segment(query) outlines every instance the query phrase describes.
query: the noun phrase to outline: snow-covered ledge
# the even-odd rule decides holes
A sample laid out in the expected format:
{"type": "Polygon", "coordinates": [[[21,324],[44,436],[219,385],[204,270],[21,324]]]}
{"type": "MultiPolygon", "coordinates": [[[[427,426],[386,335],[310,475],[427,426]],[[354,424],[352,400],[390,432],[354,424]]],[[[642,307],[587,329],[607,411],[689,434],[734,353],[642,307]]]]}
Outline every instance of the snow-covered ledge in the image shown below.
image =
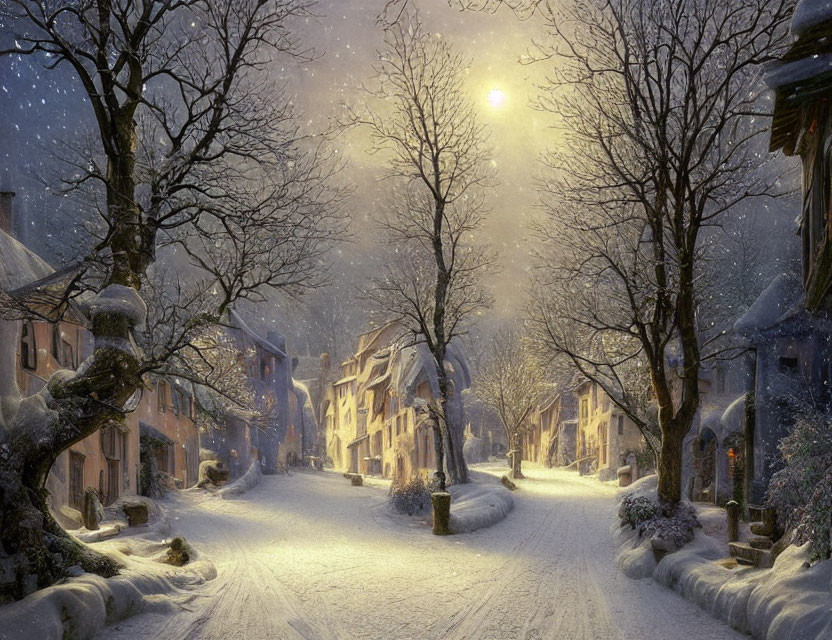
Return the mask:
{"type": "Polygon", "coordinates": [[[90,303],[88,309],[90,317],[94,318],[98,315],[106,313],[115,313],[127,316],[135,329],[142,330],[147,316],[147,306],[136,289],[122,285],[110,284],[100,291],[90,303]]]}
{"type": "MultiPolygon", "coordinates": [[[[679,550],[665,556],[657,563],[649,540],[641,539],[629,525],[620,525],[617,513],[611,529],[616,547],[616,565],[632,579],[652,578],[695,603],[712,615],[740,631],[764,640],[829,640],[832,636],[832,560],[809,565],[808,544],[801,547],[789,546],[775,561],[771,570],[738,566],[728,560],[729,554],[727,543],[697,529],[694,539],[679,550]]],[[[655,491],[655,480],[649,477],[632,485],[636,493],[655,491]]]]}
{"type": "Polygon", "coordinates": [[[448,489],[452,496],[450,520],[450,530],[452,534],[467,533],[491,526],[504,519],[513,508],[514,504],[513,498],[510,492],[500,484],[488,484],[471,483],[462,485],[453,485],[448,489]]]}

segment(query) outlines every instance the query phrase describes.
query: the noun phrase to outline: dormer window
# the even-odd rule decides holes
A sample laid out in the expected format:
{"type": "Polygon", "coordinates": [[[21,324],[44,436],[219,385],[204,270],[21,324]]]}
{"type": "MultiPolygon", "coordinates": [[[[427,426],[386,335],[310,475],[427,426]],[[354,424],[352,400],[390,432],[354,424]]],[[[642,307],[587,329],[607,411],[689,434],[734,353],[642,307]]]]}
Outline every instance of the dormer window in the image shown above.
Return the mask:
{"type": "Polygon", "coordinates": [[[37,351],[33,324],[28,321],[23,323],[21,334],[20,355],[21,361],[21,365],[24,369],[33,370],[37,369],[37,351]]]}

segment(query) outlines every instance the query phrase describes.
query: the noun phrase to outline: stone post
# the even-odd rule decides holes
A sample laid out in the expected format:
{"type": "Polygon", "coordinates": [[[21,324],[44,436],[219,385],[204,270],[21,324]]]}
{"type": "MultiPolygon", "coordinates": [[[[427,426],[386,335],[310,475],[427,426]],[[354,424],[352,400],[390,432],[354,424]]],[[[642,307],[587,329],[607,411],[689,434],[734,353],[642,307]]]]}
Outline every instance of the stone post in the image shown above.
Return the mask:
{"type": "Polygon", "coordinates": [[[739,539],[739,503],[733,500],[726,502],[727,523],[728,531],[728,542],[737,542],[739,539]]]}
{"type": "Polygon", "coordinates": [[[450,533],[449,526],[451,495],[447,492],[439,492],[431,493],[431,498],[433,509],[433,533],[436,535],[447,535],[450,533]]]}

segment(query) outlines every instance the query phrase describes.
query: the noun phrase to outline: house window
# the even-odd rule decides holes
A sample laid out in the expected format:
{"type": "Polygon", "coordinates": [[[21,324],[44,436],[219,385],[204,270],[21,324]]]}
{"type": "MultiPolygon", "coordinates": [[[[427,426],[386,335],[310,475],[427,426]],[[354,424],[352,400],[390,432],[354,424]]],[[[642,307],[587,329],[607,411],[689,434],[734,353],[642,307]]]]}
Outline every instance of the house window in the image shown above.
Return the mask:
{"type": "Polygon", "coordinates": [[[51,341],[51,353],[54,359],[58,361],[58,363],[62,363],[62,357],[61,332],[58,324],[54,324],[52,328],[51,341]]]}
{"type": "Polygon", "coordinates": [[[789,357],[783,356],[779,358],[779,367],[782,372],[793,373],[797,371],[799,366],[799,362],[797,357],[789,357]]]}
{"type": "Polygon", "coordinates": [[[396,434],[397,436],[401,434],[401,416],[397,416],[396,419],[396,434]]]}
{"type": "Polygon", "coordinates": [[[389,449],[392,445],[392,424],[388,424],[387,427],[387,445],[389,449]]]}
{"type": "Polygon", "coordinates": [[[35,370],[37,367],[37,351],[33,324],[30,322],[25,322],[22,327],[20,352],[21,356],[21,365],[24,369],[35,370]]]}
{"type": "Polygon", "coordinates": [[[586,421],[588,419],[589,399],[584,397],[581,401],[581,417],[582,421],[586,421]]]}
{"type": "Polygon", "coordinates": [[[161,381],[157,383],[157,409],[159,413],[164,413],[166,410],[166,384],[161,381]]]}
{"type": "Polygon", "coordinates": [[[618,426],[617,424],[618,431],[618,435],[623,435],[624,433],[624,417],[623,415],[619,415],[617,419],[618,421],[618,426]]]}
{"type": "Polygon", "coordinates": [[[74,350],[72,346],[69,342],[62,340],[61,344],[62,352],[62,359],[61,361],[62,365],[68,368],[75,369],[76,365],[75,359],[74,350]]]}
{"type": "Polygon", "coordinates": [[[122,451],[121,449],[122,471],[123,490],[128,490],[130,486],[130,476],[128,466],[128,438],[124,433],[121,440],[122,451]]]}
{"type": "Polygon", "coordinates": [[[81,454],[74,451],[69,451],[69,502],[71,507],[79,510],[83,510],[84,484],[84,463],[85,457],[81,454]]]}
{"type": "Polygon", "coordinates": [[[126,450],[126,446],[124,443],[126,440],[125,435],[114,425],[109,427],[105,427],[100,430],[101,444],[101,448],[102,452],[106,458],[117,460],[122,459],[122,456],[126,450]]]}

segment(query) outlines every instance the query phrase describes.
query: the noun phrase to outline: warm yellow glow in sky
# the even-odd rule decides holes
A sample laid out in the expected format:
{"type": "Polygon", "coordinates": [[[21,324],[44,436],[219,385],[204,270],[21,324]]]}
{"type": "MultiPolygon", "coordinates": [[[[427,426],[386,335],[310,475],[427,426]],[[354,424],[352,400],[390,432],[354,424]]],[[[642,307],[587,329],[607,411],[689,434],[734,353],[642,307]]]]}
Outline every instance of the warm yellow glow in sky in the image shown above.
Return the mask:
{"type": "Polygon", "coordinates": [[[498,108],[502,107],[505,101],[505,95],[502,90],[498,88],[494,88],[489,91],[488,96],[488,101],[490,105],[494,108],[498,108]]]}

